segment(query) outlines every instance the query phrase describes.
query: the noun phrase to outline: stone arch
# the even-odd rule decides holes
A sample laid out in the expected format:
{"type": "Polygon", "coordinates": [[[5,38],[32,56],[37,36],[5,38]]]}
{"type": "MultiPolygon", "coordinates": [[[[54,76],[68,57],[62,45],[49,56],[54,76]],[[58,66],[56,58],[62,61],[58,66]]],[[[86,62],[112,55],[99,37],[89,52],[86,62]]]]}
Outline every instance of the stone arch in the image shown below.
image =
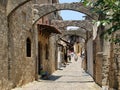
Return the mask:
{"type": "Polygon", "coordinates": [[[62,35],[60,36],[63,37],[69,35],[75,35],[79,36],[84,39],[86,39],[86,32],[84,32],[79,29],[75,30],[64,31],[62,35]]]}
{"type": "Polygon", "coordinates": [[[69,21],[57,20],[53,20],[51,23],[55,26],[60,29],[61,28],[66,28],[68,26],[75,26],[80,27],[83,31],[83,29],[87,31],[92,31],[93,30],[93,26],[92,22],[91,22],[88,20],[75,20],[69,21]]]}
{"type": "Polygon", "coordinates": [[[34,5],[34,13],[35,17],[33,23],[34,24],[42,17],[46,15],[55,11],[64,10],[70,10],[77,11],[83,13],[87,15],[93,19],[98,19],[98,15],[96,15],[96,14],[91,12],[90,7],[85,7],[82,2],[78,2],[74,3],[70,3],[58,4],[48,4],[34,5]]]}
{"type": "Polygon", "coordinates": [[[8,17],[10,14],[21,6],[30,1],[33,1],[31,0],[5,0],[6,2],[6,11],[7,9],[6,13],[8,17]]]}

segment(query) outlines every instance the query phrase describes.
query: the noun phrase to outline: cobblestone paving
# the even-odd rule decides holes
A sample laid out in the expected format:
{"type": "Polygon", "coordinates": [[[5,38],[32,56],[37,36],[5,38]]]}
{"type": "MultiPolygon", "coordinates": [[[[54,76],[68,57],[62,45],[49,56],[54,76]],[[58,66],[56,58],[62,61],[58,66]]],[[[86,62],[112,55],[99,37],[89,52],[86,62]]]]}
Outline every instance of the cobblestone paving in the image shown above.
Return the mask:
{"type": "Polygon", "coordinates": [[[85,73],[83,69],[82,71],[81,64],[81,57],[77,62],[75,61],[71,61],[73,62],[68,64],[70,65],[68,65],[64,68],[62,69],[64,70],[58,70],[54,73],[51,75],[50,80],[43,80],[35,81],[26,85],[22,87],[13,89],[14,90],[101,90],[101,88],[96,84],[95,83],[92,78],[91,78],[89,74],[85,73]]]}

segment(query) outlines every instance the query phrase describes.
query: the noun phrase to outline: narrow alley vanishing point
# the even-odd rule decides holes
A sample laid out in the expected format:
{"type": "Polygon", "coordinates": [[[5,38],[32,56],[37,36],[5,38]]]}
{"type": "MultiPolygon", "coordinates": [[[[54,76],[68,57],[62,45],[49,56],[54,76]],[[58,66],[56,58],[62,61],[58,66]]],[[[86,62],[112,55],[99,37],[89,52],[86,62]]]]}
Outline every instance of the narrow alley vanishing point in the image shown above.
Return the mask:
{"type": "MultiPolygon", "coordinates": [[[[78,2],[66,3],[61,3],[60,0],[0,0],[0,90],[9,90],[13,89],[16,90],[100,90],[102,87],[102,90],[120,90],[120,44],[111,43],[109,40],[106,40],[101,37],[102,33],[106,32],[107,28],[111,27],[112,24],[104,26],[99,26],[92,21],[101,21],[104,15],[99,14],[95,12],[92,12],[91,6],[85,6],[82,0],[78,2]],[[61,14],[62,10],[69,10],[77,12],[81,15],[81,13],[83,14],[82,19],[78,20],[65,20],[61,14]],[[77,57],[77,56],[80,58],[77,62],[77,57]],[[83,63],[81,59],[81,58],[83,58],[83,63]],[[47,79],[49,80],[42,80],[47,79]]],[[[117,37],[120,38],[120,30],[116,31],[110,36],[111,40],[117,37]]],[[[119,0],[118,0],[117,4],[120,4],[119,0]]],[[[72,18],[74,18],[70,16],[72,15],[66,14],[72,18]]],[[[94,2],[95,0],[89,0],[94,2]]]]}

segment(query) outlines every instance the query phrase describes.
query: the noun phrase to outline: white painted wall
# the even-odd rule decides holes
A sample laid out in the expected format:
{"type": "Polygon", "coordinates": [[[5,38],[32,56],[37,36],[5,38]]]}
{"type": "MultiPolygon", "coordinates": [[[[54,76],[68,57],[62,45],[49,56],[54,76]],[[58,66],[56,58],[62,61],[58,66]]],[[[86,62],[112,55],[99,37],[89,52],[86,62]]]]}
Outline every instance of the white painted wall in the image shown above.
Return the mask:
{"type": "Polygon", "coordinates": [[[93,75],[93,40],[94,39],[90,38],[87,43],[87,68],[88,66],[87,70],[88,68],[88,72],[92,77],[93,75]]]}

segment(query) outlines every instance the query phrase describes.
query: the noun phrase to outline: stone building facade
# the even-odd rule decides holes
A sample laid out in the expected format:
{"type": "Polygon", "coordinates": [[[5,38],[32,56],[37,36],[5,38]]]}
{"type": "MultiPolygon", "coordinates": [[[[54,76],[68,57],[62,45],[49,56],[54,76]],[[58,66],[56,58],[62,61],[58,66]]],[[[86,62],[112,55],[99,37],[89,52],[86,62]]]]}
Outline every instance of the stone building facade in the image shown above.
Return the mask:
{"type": "MultiPolygon", "coordinates": [[[[118,43],[111,43],[111,48],[110,52],[111,50],[109,61],[110,61],[109,64],[109,87],[110,85],[109,89],[111,90],[114,89],[119,90],[120,88],[120,58],[119,60],[120,56],[120,50],[119,52],[120,48],[120,44],[118,43]]],[[[113,33],[112,37],[115,38],[120,38],[119,33],[120,35],[120,31],[115,31],[117,32],[113,33]]]]}
{"type": "MultiPolygon", "coordinates": [[[[42,66],[44,70],[48,72],[50,74],[52,74],[57,68],[57,43],[56,45],[57,38],[57,34],[60,34],[59,30],[58,32],[57,29],[52,26],[51,25],[51,20],[56,19],[61,19],[61,17],[60,17],[58,12],[54,12],[52,13],[42,17],[41,18],[37,20],[36,24],[34,24],[34,27],[38,27],[33,29],[35,29],[35,32],[36,30],[38,34],[35,36],[38,36],[36,40],[36,44],[38,45],[37,48],[36,51],[38,51],[37,53],[38,57],[37,55],[38,61],[36,61],[40,64],[37,65],[37,69],[36,67],[37,71],[35,72],[39,73],[39,70],[41,66],[42,66]],[[37,26],[41,25],[42,27],[42,28],[37,26]],[[39,49],[41,50],[37,50],[37,49],[39,49]],[[47,49],[49,50],[46,50],[47,49]]],[[[39,0],[34,3],[36,4],[45,4],[50,3],[48,4],[58,3],[58,1],[56,0],[48,0],[50,1],[46,0],[42,1],[39,0]]]]}
{"type": "Polygon", "coordinates": [[[40,71],[40,67],[43,67],[43,70],[49,72],[51,75],[56,69],[56,65],[55,67],[56,61],[55,63],[56,59],[56,55],[57,57],[56,50],[56,41],[54,36],[54,39],[52,35],[51,37],[51,33],[59,33],[61,32],[57,31],[57,29],[49,25],[38,24],[38,66],[37,64],[39,73],[40,71]]]}
{"type": "Polygon", "coordinates": [[[103,60],[102,62],[103,57],[102,59],[102,55],[101,51],[102,53],[100,45],[100,41],[99,34],[93,42],[93,54],[94,52],[93,57],[93,61],[94,69],[94,73],[93,77],[97,84],[100,84],[98,85],[102,86],[102,64],[103,60]]]}
{"type": "MultiPolygon", "coordinates": [[[[102,30],[106,30],[109,26],[105,26],[105,27],[102,26],[98,28],[97,35],[93,43],[93,53],[95,53],[93,57],[94,61],[93,60],[94,64],[94,75],[93,79],[94,78],[96,82],[97,83],[101,86],[102,86],[103,89],[110,90],[119,90],[119,85],[120,87],[119,82],[120,82],[119,77],[120,79],[119,72],[119,65],[120,67],[119,62],[119,43],[115,44],[113,41],[112,43],[108,40],[110,39],[106,40],[101,37],[102,30]],[[116,51],[117,49],[117,53],[116,51]]],[[[119,31],[115,32],[112,36],[107,37],[110,38],[116,38],[117,34],[119,37],[119,31]]]]}
{"type": "Polygon", "coordinates": [[[74,47],[74,52],[80,56],[82,52],[81,42],[75,42],[74,47]]]}
{"type": "MultiPolygon", "coordinates": [[[[36,32],[34,27],[33,29],[33,11],[32,7],[35,2],[34,1],[30,1],[24,4],[15,10],[7,16],[6,5],[7,4],[4,4],[3,0],[1,0],[0,3],[0,42],[0,72],[1,70],[0,77],[0,90],[9,90],[12,88],[23,85],[30,82],[34,81],[36,78],[36,39],[36,32]]],[[[55,56],[54,58],[52,54],[51,60],[54,60],[54,62],[49,61],[54,64],[52,66],[50,69],[52,70],[50,72],[51,74],[54,70],[55,72],[55,56]],[[51,69],[52,67],[54,69],[51,69]]],[[[51,45],[55,45],[55,42],[54,37],[52,38],[51,39],[53,42],[52,41],[51,45]]],[[[45,21],[48,20],[49,17],[44,17],[44,22],[49,23],[45,21]]],[[[56,49],[50,48],[50,52],[51,51],[56,49]]],[[[52,0],[50,2],[46,1],[48,3],[52,3],[52,0]]],[[[47,39],[46,38],[46,42],[50,41],[47,39]]],[[[42,0],[41,1],[42,3],[42,0]]],[[[55,55],[55,52],[54,53],[55,55]]]]}
{"type": "Polygon", "coordinates": [[[24,84],[32,81],[35,80],[35,61],[35,56],[34,51],[35,53],[34,34],[34,30],[33,32],[31,25],[32,27],[32,17],[34,17],[30,14],[32,14],[32,2],[30,2],[25,4],[18,9],[13,12],[12,13],[12,14],[7,17],[6,7],[2,5],[2,2],[0,5],[1,25],[0,28],[1,28],[0,32],[1,40],[0,38],[1,48],[0,46],[1,53],[0,58],[1,56],[0,62],[1,70],[0,76],[1,74],[0,85],[0,89],[3,90],[9,90],[9,89],[14,87],[23,85],[24,84]],[[27,45],[29,38],[29,42],[30,56],[27,56],[28,44],[27,45]],[[32,67],[34,68],[31,68],[32,67]]]}
{"type": "Polygon", "coordinates": [[[6,9],[4,3],[3,4],[0,0],[0,89],[2,90],[2,88],[6,88],[7,89],[9,87],[8,82],[8,26],[7,28],[8,24],[6,14],[6,9]]]}
{"type": "MultiPolygon", "coordinates": [[[[57,47],[56,46],[56,40],[57,40],[55,35],[45,33],[39,34],[39,30],[36,25],[41,23],[40,22],[43,24],[51,24],[51,20],[54,19],[60,19],[62,18],[53,11],[59,10],[66,9],[74,10],[80,12],[82,12],[92,17],[92,15],[94,19],[98,19],[97,15],[94,15],[91,13],[89,8],[85,8],[82,3],[60,4],[53,5],[51,4],[59,2],[56,0],[18,0],[0,0],[0,53],[0,90],[9,90],[12,88],[23,85],[29,82],[31,82],[38,78],[37,76],[38,74],[38,60],[41,59],[39,63],[44,65],[43,69],[51,73],[55,71],[57,63],[56,61],[57,57],[56,52],[57,47]],[[38,9],[39,13],[36,13],[40,15],[35,19],[34,18],[34,9],[38,9]],[[52,12],[54,12],[54,13],[47,16],[44,16],[47,14],[52,12]],[[48,55],[46,55],[46,52],[52,52],[48,55]],[[36,3],[39,6],[33,7],[36,3]],[[38,4],[47,4],[42,6],[38,4]],[[37,50],[41,48],[40,52],[37,50]],[[37,20],[33,22],[33,19],[37,20]],[[40,23],[34,23],[38,21],[40,23]],[[49,47],[49,50],[46,49],[49,47]],[[46,5],[49,4],[51,5],[46,5]],[[49,11],[48,9],[49,6],[49,11]]],[[[120,45],[111,44],[107,41],[103,40],[100,36],[102,29],[98,28],[97,35],[93,43],[93,48],[95,48],[93,51],[94,55],[93,56],[93,76],[95,80],[98,84],[102,86],[107,86],[111,88],[109,89],[115,88],[119,90],[120,88],[120,73],[119,69],[120,67],[119,52],[117,53],[113,50],[120,47],[118,46],[120,45]]],[[[86,61],[86,67],[87,65],[87,59],[86,61]]],[[[117,35],[116,33],[115,36],[117,35]]]]}
{"type": "Polygon", "coordinates": [[[30,1],[19,8],[12,13],[8,18],[8,26],[9,30],[8,37],[8,42],[9,50],[8,48],[9,54],[8,62],[9,66],[9,69],[8,74],[9,72],[9,77],[8,77],[12,84],[12,87],[20,86],[32,81],[35,80],[35,58],[36,60],[35,51],[35,33],[33,29],[32,28],[32,8],[31,8],[33,3],[30,1]]]}

